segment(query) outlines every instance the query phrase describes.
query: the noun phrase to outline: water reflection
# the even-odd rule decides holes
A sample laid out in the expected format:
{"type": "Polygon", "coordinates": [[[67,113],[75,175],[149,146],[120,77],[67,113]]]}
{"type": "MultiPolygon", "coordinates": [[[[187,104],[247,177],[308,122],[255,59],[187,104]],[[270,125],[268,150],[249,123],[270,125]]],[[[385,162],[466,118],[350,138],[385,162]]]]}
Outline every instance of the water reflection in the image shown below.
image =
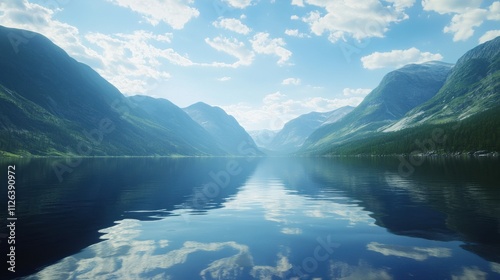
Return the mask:
{"type": "MultiPolygon", "coordinates": [[[[17,216],[20,221],[17,230],[17,247],[18,257],[16,261],[21,275],[31,273],[36,269],[61,259],[99,241],[99,230],[111,226],[116,221],[127,218],[141,220],[157,220],[173,215],[173,211],[180,208],[196,211],[192,199],[196,189],[213,180],[209,173],[226,169],[228,162],[236,159],[201,159],[135,158],[133,159],[83,159],[70,173],[66,173],[63,182],[59,180],[53,168],[54,164],[65,160],[57,159],[22,159],[15,161],[18,174],[16,182],[17,216]]],[[[207,199],[202,211],[219,208],[227,197],[235,193],[253,171],[258,159],[253,160],[237,160],[240,171],[237,175],[233,175],[217,196],[207,199]]],[[[4,210],[0,215],[2,221],[7,218],[4,210]]],[[[3,252],[7,243],[0,243],[3,252]]]]}
{"type": "Polygon", "coordinates": [[[372,242],[367,245],[367,249],[372,251],[377,252],[385,256],[394,256],[408,258],[419,261],[427,260],[430,257],[442,258],[451,257],[451,251],[449,248],[433,247],[415,247],[396,245],[391,245],[383,244],[376,242],[372,242]]]}
{"type": "Polygon", "coordinates": [[[101,237],[108,240],[90,246],[80,253],[66,258],[54,265],[43,270],[34,278],[49,279],[72,279],[76,278],[89,279],[109,278],[120,279],[168,279],[168,274],[164,271],[176,265],[185,264],[190,255],[200,252],[215,252],[229,249],[236,251],[234,255],[214,261],[201,271],[200,276],[210,275],[215,279],[228,279],[229,275],[236,277],[241,269],[247,267],[252,267],[252,259],[248,247],[234,242],[202,243],[194,241],[185,241],[181,248],[169,250],[169,240],[137,240],[141,235],[141,224],[136,220],[122,220],[116,225],[101,231],[106,234],[101,237]]]}
{"type": "Polygon", "coordinates": [[[413,176],[406,178],[397,173],[397,160],[389,159],[374,159],[362,161],[348,160],[339,167],[339,163],[326,160],[324,164],[316,164],[315,174],[319,182],[327,182],[331,185],[337,185],[351,197],[360,200],[359,205],[370,212],[372,217],[376,219],[376,224],[386,228],[396,234],[442,241],[460,240],[466,242],[461,246],[489,260],[499,262],[500,258],[500,178],[500,164],[498,160],[474,159],[470,161],[460,161],[448,159],[442,159],[435,162],[428,162],[418,168],[413,176]]]}
{"type": "Polygon", "coordinates": [[[118,222],[115,226],[102,230],[101,233],[106,233],[101,237],[106,240],[90,246],[78,254],[65,258],[56,264],[48,267],[36,275],[25,279],[168,279],[172,278],[171,269],[175,266],[186,265],[191,268],[197,266],[187,261],[195,255],[201,253],[211,253],[219,258],[210,262],[206,259],[202,261],[205,265],[202,270],[195,270],[190,272],[186,268],[182,274],[182,279],[197,279],[200,275],[202,279],[240,279],[246,275],[250,275],[259,279],[275,276],[281,276],[291,268],[286,257],[281,255],[276,267],[255,265],[248,246],[231,241],[205,243],[193,241],[185,241],[180,248],[171,249],[169,240],[142,240],[142,229],[140,221],[127,219],[118,222]]]}
{"type": "Polygon", "coordinates": [[[213,159],[87,159],[60,184],[50,170],[50,162],[36,160],[21,164],[19,170],[41,170],[25,176],[20,181],[19,186],[30,186],[19,190],[19,214],[23,219],[21,235],[20,255],[41,254],[33,261],[22,260],[19,265],[28,273],[45,265],[49,265],[27,279],[65,279],[72,278],[95,279],[123,278],[136,279],[456,279],[497,278],[500,273],[500,196],[498,162],[427,161],[409,177],[398,174],[398,159],[302,159],[276,158],[266,159],[221,158],[213,159]]]}
{"type": "Polygon", "coordinates": [[[378,269],[373,267],[364,261],[359,261],[358,265],[350,265],[344,262],[331,262],[330,267],[330,275],[329,279],[346,279],[353,280],[358,279],[381,280],[390,280],[395,279],[391,275],[388,269],[380,268],[378,269]]]}

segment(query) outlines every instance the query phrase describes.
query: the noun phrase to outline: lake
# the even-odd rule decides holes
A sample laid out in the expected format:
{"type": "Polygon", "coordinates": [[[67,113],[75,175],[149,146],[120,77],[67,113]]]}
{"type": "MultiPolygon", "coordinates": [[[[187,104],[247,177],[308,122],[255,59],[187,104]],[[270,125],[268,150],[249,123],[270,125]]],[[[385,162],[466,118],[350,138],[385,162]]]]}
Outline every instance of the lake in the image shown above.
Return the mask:
{"type": "MultiPolygon", "coordinates": [[[[1,211],[2,227],[0,245],[5,267],[2,272],[2,279],[20,277],[24,279],[500,279],[500,160],[484,158],[458,159],[430,158],[414,161],[392,158],[96,158],[92,159],[1,159],[1,185],[7,190],[7,165],[16,165],[15,250],[15,273],[8,271],[7,211],[1,211]]],[[[7,197],[2,195],[3,209],[7,209],[7,197]]]]}

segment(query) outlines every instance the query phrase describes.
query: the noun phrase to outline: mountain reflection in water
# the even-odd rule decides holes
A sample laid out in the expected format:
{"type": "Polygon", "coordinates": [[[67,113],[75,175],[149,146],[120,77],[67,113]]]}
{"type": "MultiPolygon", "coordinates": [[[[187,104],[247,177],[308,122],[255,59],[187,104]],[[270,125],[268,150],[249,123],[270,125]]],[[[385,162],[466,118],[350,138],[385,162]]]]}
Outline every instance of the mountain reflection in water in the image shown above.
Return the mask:
{"type": "Polygon", "coordinates": [[[18,160],[16,169],[28,171],[18,181],[18,275],[29,275],[26,279],[65,279],[72,278],[95,279],[329,279],[351,278],[356,279],[446,279],[470,276],[494,279],[500,277],[500,209],[499,162],[495,160],[474,160],[429,159],[408,178],[398,173],[398,158],[361,158],[337,159],[315,158],[216,158],[146,159],[86,159],[60,182],[52,171],[53,159],[18,160]]]}

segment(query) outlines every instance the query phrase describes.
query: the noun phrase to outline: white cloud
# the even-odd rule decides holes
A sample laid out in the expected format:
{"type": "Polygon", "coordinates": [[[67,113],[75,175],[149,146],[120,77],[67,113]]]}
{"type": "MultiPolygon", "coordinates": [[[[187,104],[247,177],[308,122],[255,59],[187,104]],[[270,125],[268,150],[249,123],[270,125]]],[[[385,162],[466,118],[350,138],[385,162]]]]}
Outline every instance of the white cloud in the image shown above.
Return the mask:
{"type": "Polygon", "coordinates": [[[362,57],[361,59],[364,68],[369,69],[375,69],[388,67],[393,68],[398,68],[405,65],[413,63],[422,63],[428,61],[438,60],[442,60],[444,58],[439,53],[435,54],[428,52],[423,52],[416,48],[412,47],[412,48],[405,50],[393,50],[389,52],[375,52],[367,56],[362,57]]]}
{"type": "Polygon", "coordinates": [[[282,85],[299,85],[301,84],[301,80],[298,78],[287,78],[282,81],[282,85]]]}
{"type": "Polygon", "coordinates": [[[244,43],[239,41],[236,39],[231,39],[219,36],[212,39],[206,38],[205,42],[213,48],[217,50],[228,54],[238,59],[239,60],[233,63],[234,64],[215,63],[211,64],[214,66],[229,67],[234,67],[245,66],[250,65],[253,61],[254,57],[254,53],[247,49],[244,43]]]}
{"type": "Polygon", "coordinates": [[[248,34],[251,30],[248,26],[244,25],[240,20],[232,18],[223,18],[218,21],[214,22],[213,25],[218,28],[222,28],[241,34],[248,34]]]}
{"type": "Polygon", "coordinates": [[[357,89],[348,88],[344,88],[343,93],[344,96],[365,96],[369,94],[372,90],[370,89],[357,88],[357,89]]]}
{"type": "Polygon", "coordinates": [[[277,101],[280,101],[281,99],[286,97],[287,96],[283,94],[278,91],[274,93],[266,95],[263,99],[263,103],[265,104],[269,104],[273,103],[277,101]]]}
{"type": "Polygon", "coordinates": [[[266,95],[263,99],[260,105],[254,106],[244,103],[240,103],[227,106],[220,106],[229,114],[235,117],[241,125],[250,131],[264,129],[277,130],[281,129],[286,122],[303,114],[314,111],[319,112],[326,112],[346,106],[356,106],[363,100],[364,96],[354,96],[343,98],[337,98],[329,99],[321,97],[311,97],[299,99],[292,99],[280,92],[276,92],[266,95]]]}
{"type": "Polygon", "coordinates": [[[100,74],[125,94],[143,94],[149,92],[159,81],[171,78],[170,74],[162,69],[165,61],[180,66],[231,67],[250,64],[253,59],[254,54],[235,42],[220,40],[214,40],[211,45],[240,59],[236,63],[230,64],[216,62],[208,63],[198,63],[191,61],[187,55],[181,55],[167,45],[172,39],[172,34],[157,35],[146,31],[138,30],[128,34],[121,33],[115,34],[89,33],[85,35],[81,35],[76,27],[57,21],[52,17],[61,9],[51,9],[25,1],[7,0],[0,3],[0,22],[6,26],[30,30],[43,34],[73,57],[90,65],[100,74]]]}
{"type": "Polygon", "coordinates": [[[231,6],[235,8],[243,9],[251,5],[252,0],[222,0],[231,6]]]}
{"type": "Polygon", "coordinates": [[[255,52],[261,54],[272,54],[276,55],[280,57],[278,64],[282,65],[289,59],[292,54],[292,52],[283,47],[286,45],[285,41],[281,38],[269,39],[269,33],[260,32],[256,34],[250,42],[252,43],[252,47],[255,52]]]}
{"type": "Polygon", "coordinates": [[[0,15],[0,22],[8,26],[30,30],[43,34],[56,44],[62,48],[72,56],[93,65],[95,70],[124,93],[131,94],[144,93],[160,80],[169,78],[170,74],[164,71],[158,70],[162,58],[178,65],[187,65],[192,64],[189,60],[170,49],[159,49],[150,45],[150,42],[165,44],[171,42],[171,34],[157,35],[144,31],[137,31],[131,34],[122,34],[106,35],[98,33],[92,33],[82,36],[76,27],[58,21],[52,18],[58,10],[53,10],[25,1],[9,1],[0,2],[0,10],[5,12],[0,15]],[[84,45],[83,37],[90,44],[89,46],[84,45]]]}
{"type": "Polygon", "coordinates": [[[100,66],[96,68],[99,73],[123,92],[127,94],[131,94],[144,93],[151,89],[153,83],[170,78],[170,74],[159,69],[163,63],[163,59],[175,65],[186,66],[193,65],[193,62],[188,58],[176,53],[173,49],[165,47],[159,48],[152,45],[153,44],[169,43],[171,39],[172,34],[160,35],[156,35],[150,32],[144,31],[136,31],[131,34],[117,34],[109,35],[98,33],[90,33],[85,36],[85,39],[99,49],[99,54],[101,62],[100,66]]]}
{"type": "Polygon", "coordinates": [[[304,3],[303,0],[292,0],[291,3],[291,5],[299,6],[300,7],[304,7],[304,3]]]}
{"type": "Polygon", "coordinates": [[[131,0],[107,0],[112,3],[119,6],[131,9],[133,11],[138,13],[144,17],[144,19],[154,26],[158,25],[161,21],[176,29],[182,29],[187,22],[194,18],[198,17],[200,13],[196,8],[189,6],[193,1],[187,0],[188,1],[180,0],[150,0],[146,2],[131,0]]]}
{"type": "Polygon", "coordinates": [[[482,25],[487,20],[497,21],[500,20],[500,1],[493,2],[488,9],[479,8],[483,0],[458,1],[448,0],[445,1],[441,0],[423,0],[422,3],[424,10],[429,11],[434,11],[440,14],[454,14],[450,23],[443,30],[444,33],[449,33],[453,34],[453,41],[465,41],[474,35],[474,29],[482,25]]]}
{"type": "Polygon", "coordinates": [[[461,14],[454,15],[452,19],[450,24],[442,30],[446,33],[450,33],[454,34],[453,41],[464,41],[471,37],[474,33],[474,28],[480,26],[488,15],[488,11],[483,9],[474,9],[461,14]]]}
{"type": "Polygon", "coordinates": [[[225,82],[231,80],[231,77],[229,77],[225,76],[225,77],[218,78],[217,80],[221,82],[225,82]]]}
{"type": "Polygon", "coordinates": [[[404,9],[409,8],[413,6],[415,2],[415,0],[387,0],[387,2],[393,3],[394,8],[398,11],[404,11],[404,9]]]}
{"type": "Polygon", "coordinates": [[[304,33],[299,32],[299,30],[297,29],[286,29],[285,32],[286,35],[296,37],[302,38],[307,37],[309,37],[310,36],[304,33]]]}
{"type": "Polygon", "coordinates": [[[462,13],[471,9],[479,8],[481,4],[482,0],[470,0],[466,1],[448,0],[422,0],[422,6],[425,11],[434,11],[441,14],[452,13],[462,13]]]}
{"type": "Polygon", "coordinates": [[[399,22],[408,18],[403,9],[410,7],[414,1],[404,0],[393,0],[391,5],[387,5],[387,3],[376,0],[342,1],[306,0],[308,4],[314,5],[326,9],[326,15],[319,11],[311,11],[307,17],[303,18],[303,21],[309,24],[312,32],[319,36],[327,32],[330,41],[335,42],[348,36],[352,37],[358,40],[373,37],[384,37],[384,35],[389,29],[390,24],[399,22]]]}
{"type": "Polygon", "coordinates": [[[51,9],[35,4],[29,2],[25,0],[5,0],[0,3],[0,21],[2,25],[10,27],[24,29],[40,33],[62,48],[71,55],[77,58],[82,58],[86,59],[95,58],[98,54],[93,50],[88,48],[82,43],[78,29],[71,25],[53,19],[53,16],[61,9],[51,9]]]}
{"type": "Polygon", "coordinates": [[[296,15],[293,15],[289,18],[292,20],[299,20],[300,18],[300,17],[296,15]]]}
{"type": "Polygon", "coordinates": [[[495,1],[489,8],[489,13],[487,17],[487,19],[492,20],[500,20],[500,1],[495,1]]]}
{"type": "Polygon", "coordinates": [[[479,39],[479,44],[481,44],[490,40],[492,40],[499,36],[500,36],[500,30],[491,30],[487,32],[480,38],[479,39]]]}

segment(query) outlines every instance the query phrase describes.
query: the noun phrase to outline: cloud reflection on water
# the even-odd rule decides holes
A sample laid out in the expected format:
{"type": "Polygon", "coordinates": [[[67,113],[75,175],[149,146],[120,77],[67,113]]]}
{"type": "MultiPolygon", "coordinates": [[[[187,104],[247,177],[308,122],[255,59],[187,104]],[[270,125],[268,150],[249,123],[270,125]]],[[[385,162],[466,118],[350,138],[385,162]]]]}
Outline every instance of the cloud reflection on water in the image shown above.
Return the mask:
{"type": "Polygon", "coordinates": [[[231,241],[204,243],[192,241],[185,241],[181,248],[168,251],[169,240],[139,240],[141,233],[141,222],[137,220],[126,219],[109,228],[101,230],[103,241],[88,247],[79,253],[63,259],[57,263],[46,268],[27,279],[156,279],[171,279],[170,271],[175,265],[189,264],[189,258],[193,253],[204,252],[214,253],[212,257],[217,258],[228,254],[222,250],[230,249],[232,255],[214,260],[198,274],[203,279],[239,279],[244,275],[250,274],[257,279],[271,279],[276,276],[280,277],[292,267],[287,257],[280,253],[275,267],[255,265],[248,246],[231,241]]]}
{"type": "Polygon", "coordinates": [[[370,212],[365,211],[362,207],[350,201],[338,202],[339,197],[307,197],[286,189],[285,185],[277,180],[270,183],[266,183],[250,181],[233,197],[224,204],[224,208],[236,210],[246,210],[250,209],[261,208],[265,210],[264,217],[266,220],[284,224],[299,224],[298,218],[302,217],[323,219],[328,218],[347,221],[351,227],[357,224],[374,225],[374,219],[369,216],[370,212]]]}
{"type": "Polygon", "coordinates": [[[358,265],[350,265],[344,262],[336,262],[332,261],[330,264],[330,279],[355,280],[361,279],[366,280],[389,280],[393,279],[393,278],[386,269],[377,269],[372,267],[364,261],[359,261],[358,265]]]}
{"type": "Polygon", "coordinates": [[[500,263],[491,262],[490,265],[491,270],[496,273],[500,274],[500,263]]]}
{"type": "Polygon", "coordinates": [[[443,258],[451,257],[451,250],[447,248],[437,247],[414,247],[397,245],[393,245],[383,244],[376,242],[372,242],[367,245],[368,250],[380,253],[386,256],[394,256],[408,258],[413,259],[419,261],[424,261],[430,257],[443,258]]]}
{"type": "Polygon", "coordinates": [[[483,280],[487,279],[487,273],[483,271],[476,267],[463,267],[462,273],[459,275],[452,275],[451,278],[453,280],[483,280]]]}

